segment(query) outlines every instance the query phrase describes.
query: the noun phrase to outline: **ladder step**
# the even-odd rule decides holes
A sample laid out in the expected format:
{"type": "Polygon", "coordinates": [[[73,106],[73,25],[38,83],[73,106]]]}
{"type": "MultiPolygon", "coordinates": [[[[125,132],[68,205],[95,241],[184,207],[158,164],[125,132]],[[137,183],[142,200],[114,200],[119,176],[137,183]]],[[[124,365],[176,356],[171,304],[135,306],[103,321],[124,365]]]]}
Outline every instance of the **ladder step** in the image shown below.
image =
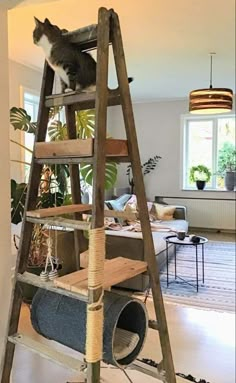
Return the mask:
{"type": "Polygon", "coordinates": [[[154,367],[154,366],[149,365],[141,360],[137,359],[128,367],[130,369],[134,369],[145,374],[158,379],[164,382],[168,382],[166,380],[166,376],[165,372],[162,368],[163,361],[162,363],[162,361],[154,367]]]}
{"type": "Polygon", "coordinates": [[[149,328],[159,331],[159,326],[157,321],[155,320],[149,320],[148,324],[149,328]]]}
{"type": "MultiPolygon", "coordinates": [[[[73,205],[68,205],[50,208],[40,209],[35,210],[31,211],[27,211],[26,215],[29,222],[38,223],[31,220],[31,218],[43,218],[52,217],[51,219],[55,220],[55,216],[59,215],[76,213],[77,212],[84,212],[91,213],[92,208],[92,204],[71,204],[73,205]]],[[[129,220],[133,220],[137,219],[136,213],[123,211],[109,210],[104,210],[104,217],[110,217],[121,218],[129,220]]],[[[72,223],[72,221],[76,224],[81,225],[88,225],[88,223],[82,221],[70,220],[61,218],[61,223],[65,222],[72,223]]],[[[47,223],[46,221],[43,223],[47,223]]]]}
{"type": "MultiPolygon", "coordinates": [[[[79,110],[94,109],[95,105],[96,92],[79,92],[73,91],[71,92],[58,94],[54,94],[46,97],[45,106],[49,108],[57,106],[69,105],[73,105],[73,110],[79,110]]],[[[120,105],[120,93],[118,89],[108,90],[108,106],[120,105]]]]}
{"type": "Polygon", "coordinates": [[[77,372],[81,372],[86,369],[86,364],[79,360],[64,353],[60,352],[45,344],[35,340],[23,334],[18,333],[8,337],[8,341],[17,345],[20,345],[41,356],[60,365],[70,369],[77,372]]]}
{"type": "Polygon", "coordinates": [[[28,272],[24,272],[23,274],[17,274],[17,281],[20,282],[35,286],[49,291],[76,299],[86,302],[88,302],[88,298],[84,295],[86,294],[81,294],[70,291],[56,287],[52,281],[45,282],[41,280],[39,276],[33,274],[28,272]]]}
{"type": "Polygon", "coordinates": [[[90,230],[90,223],[88,222],[75,220],[67,219],[61,217],[41,218],[30,217],[26,217],[26,221],[36,224],[41,224],[55,227],[55,230],[61,228],[79,230],[90,230]]]}
{"type": "Polygon", "coordinates": [[[71,43],[75,43],[80,46],[81,50],[87,50],[98,47],[97,46],[97,24],[93,24],[76,30],[62,34],[67,37],[67,38],[71,43]]]}
{"type": "MultiPolygon", "coordinates": [[[[106,260],[104,266],[104,280],[103,289],[110,289],[112,286],[134,277],[146,271],[147,269],[147,263],[142,261],[136,261],[121,257],[118,257],[111,260],[106,260]]],[[[83,270],[77,271],[55,279],[54,282],[55,286],[65,289],[72,292],[76,292],[81,294],[88,295],[88,268],[83,270]]]]}
{"type": "Polygon", "coordinates": [[[40,209],[29,211],[26,212],[26,216],[29,217],[38,218],[53,217],[59,215],[68,214],[72,214],[78,212],[87,212],[91,210],[92,209],[92,205],[88,204],[73,204],[71,205],[59,206],[51,208],[40,209]]]}
{"type": "MultiPolygon", "coordinates": [[[[59,157],[63,158],[72,157],[89,157],[93,156],[94,152],[93,146],[94,142],[94,139],[81,139],[60,141],[44,142],[39,142],[35,144],[35,157],[43,159],[59,157]]],[[[123,157],[121,156],[127,157],[128,153],[127,140],[107,139],[106,142],[106,156],[108,157],[112,156],[113,157],[123,157]]]]}
{"type": "MultiPolygon", "coordinates": [[[[60,158],[57,157],[53,158],[36,158],[34,159],[35,163],[44,165],[46,163],[49,165],[54,164],[52,165],[59,164],[68,164],[66,165],[72,164],[85,163],[89,163],[93,164],[94,160],[93,157],[58,157],[60,158]]],[[[106,162],[110,162],[113,161],[119,163],[130,163],[130,157],[126,156],[120,156],[122,157],[114,156],[108,156],[106,162]]]]}

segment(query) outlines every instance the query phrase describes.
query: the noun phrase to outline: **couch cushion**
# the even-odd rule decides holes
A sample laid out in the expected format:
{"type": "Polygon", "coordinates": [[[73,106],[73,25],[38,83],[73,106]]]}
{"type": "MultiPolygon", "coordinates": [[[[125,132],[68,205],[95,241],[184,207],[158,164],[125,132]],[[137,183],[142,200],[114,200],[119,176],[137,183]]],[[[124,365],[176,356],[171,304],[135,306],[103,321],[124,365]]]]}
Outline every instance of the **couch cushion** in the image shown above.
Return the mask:
{"type": "Polygon", "coordinates": [[[173,220],[173,216],[176,208],[173,206],[168,205],[168,206],[156,203],[153,204],[154,210],[154,212],[156,220],[173,220]]]}

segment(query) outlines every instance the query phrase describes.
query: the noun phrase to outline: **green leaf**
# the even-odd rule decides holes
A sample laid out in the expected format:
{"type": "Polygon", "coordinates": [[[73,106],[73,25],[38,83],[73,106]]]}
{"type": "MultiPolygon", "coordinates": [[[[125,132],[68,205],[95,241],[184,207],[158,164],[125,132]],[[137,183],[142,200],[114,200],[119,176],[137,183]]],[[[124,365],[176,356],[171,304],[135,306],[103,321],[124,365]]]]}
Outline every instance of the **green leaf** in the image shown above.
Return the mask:
{"type": "Polygon", "coordinates": [[[11,179],[11,222],[15,224],[17,224],[22,221],[24,212],[24,209],[26,198],[27,183],[22,183],[18,184],[15,180],[11,179]]]}
{"type": "Polygon", "coordinates": [[[31,118],[23,108],[12,107],[10,110],[10,122],[13,126],[15,130],[19,129],[28,133],[32,133],[35,134],[37,126],[38,125],[34,122],[31,122],[31,118]]]}
{"type": "Polygon", "coordinates": [[[62,122],[58,120],[54,120],[50,125],[48,128],[48,133],[50,140],[50,141],[63,140],[68,139],[66,124],[62,124],[62,122]]]}
{"type": "Polygon", "coordinates": [[[77,111],[76,114],[76,123],[77,137],[83,139],[88,138],[92,138],[94,137],[95,119],[95,111],[96,110],[93,109],[89,110],[85,110],[77,111]]]}
{"type": "MultiPolygon", "coordinates": [[[[114,162],[108,162],[106,163],[105,172],[105,189],[109,189],[113,187],[115,185],[117,178],[117,164],[114,162]]],[[[87,184],[92,185],[93,181],[93,165],[91,164],[81,164],[80,167],[80,172],[83,179],[87,184]]]]}

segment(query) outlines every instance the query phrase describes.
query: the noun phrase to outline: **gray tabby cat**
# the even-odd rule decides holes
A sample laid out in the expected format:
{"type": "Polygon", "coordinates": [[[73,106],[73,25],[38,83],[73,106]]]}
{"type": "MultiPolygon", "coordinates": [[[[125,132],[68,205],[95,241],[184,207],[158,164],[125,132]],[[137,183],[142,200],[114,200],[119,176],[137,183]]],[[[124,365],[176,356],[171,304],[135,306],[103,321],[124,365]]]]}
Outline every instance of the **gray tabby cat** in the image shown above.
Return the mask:
{"type": "MultiPolygon", "coordinates": [[[[63,33],[68,31],[62,30],[57,25],[52,25],[47,18],[42,22],[35,17],[35,28],[33,32],[33,41],[37,46],[41,46],[45,54],[47,62],[51,67],[60,77],[62,88],[62,92],[75,91],[73,90],[90,92],[96,90],[96,62],[90,54],[86,52],[82,52],[78,45],[70,42],[68,36],[63,33]]],[[[129,83],[134,79],[128,78],[129,83]]]]}

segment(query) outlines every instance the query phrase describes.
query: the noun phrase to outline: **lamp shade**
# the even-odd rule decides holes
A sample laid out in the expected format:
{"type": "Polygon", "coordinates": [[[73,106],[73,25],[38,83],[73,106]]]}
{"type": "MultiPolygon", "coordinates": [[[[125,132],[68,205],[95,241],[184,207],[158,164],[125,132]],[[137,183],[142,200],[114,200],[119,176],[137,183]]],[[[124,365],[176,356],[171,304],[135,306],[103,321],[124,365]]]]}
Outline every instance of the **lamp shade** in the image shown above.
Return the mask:
{"type": "Polygon", "coordinates": [[[212,87],[205,89],[199,89],[191,91],[189,95],[189,109],[190,113],[195,114],[211,114],[224,113],[228,112],[232,110],[233,100],[233,93],[231,89],[225,88],[213,88],[212,87]]]}

